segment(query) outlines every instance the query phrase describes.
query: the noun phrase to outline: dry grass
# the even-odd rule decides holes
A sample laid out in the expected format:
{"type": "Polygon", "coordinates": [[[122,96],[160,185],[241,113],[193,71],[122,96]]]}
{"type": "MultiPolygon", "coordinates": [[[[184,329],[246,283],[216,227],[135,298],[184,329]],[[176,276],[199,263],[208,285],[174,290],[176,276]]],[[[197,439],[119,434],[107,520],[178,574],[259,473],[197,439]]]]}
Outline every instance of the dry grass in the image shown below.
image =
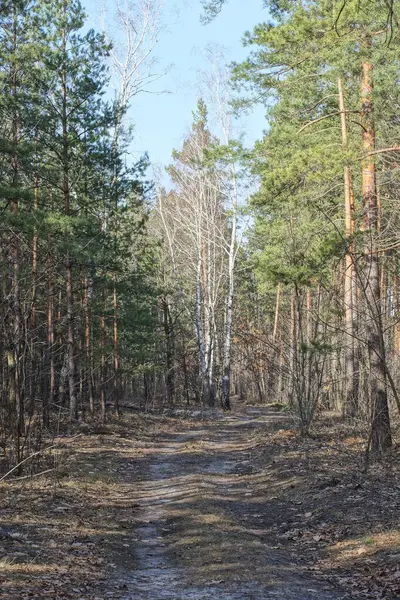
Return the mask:
{"type": "Polygon", "coordinates": [[[68,445],[68,449],[59,450],[54,470],[46,475],[20,480],[7,479],[0,487],[0,586],[2,600],[21,600],[25,598],[90,599],[102,596],[104,583],[114,570],[111,551],[114,546],[123,547],[123,540],[136,526],[137,500],[129,485],[123,482],[121,475],[124,466],[135,462],[144,452],[138,448],[144,444],[150,444],[156,429],[156,419],[140,417],[127,417],[117,423],[111,423],[98,434],[95,429],[89,434],[81,434],[72,440],[61,438],[57,441],[68,445]]]}
{"type": "Polygon", "coordinates": [[[365,441],[359,430],[331,417],[322,421],[314,438],[302,439],[296,435],[290,415],[276,413],[273,422],[235,434],[235,419],[215,422],[157,416],[129,416],[106,426],[87,428],[73,440],[62,438],[51,464],[55,467],[51,473],[32,479],[8,480],[0,486],[0,586],[2,600],[46,599],[83,600],[104,599],[106,592],[121,598],[118,588],[111,592],[109,582],[118,580],[116,572],[131,569],[134,559],[131,548],[141,517],[139,509],[152,503],[156,506],[168,506],[168,520],[164,534],[174,560],[189,570],[195,582],[202,583],[212,578],[249,580],[257,573],[279,580],[272,554],[278,549],[290,557],[297,570],[312,571],[314,576],[339,582],[351,591],[352,597],[398,599],[400,591],[397,575],[400,558],[400,533],[398,527],[400,508],[400,452],[397,446],[385,462],[371,466],[367,474],[363,474],[365,441]],[[150,480],[146,470],[152,461],[159,461],[164,454],[166,462],[174,457],[165,478],[150,480]],[[220,471],[211,469],[215,463],[221,467],[220,471]]]}

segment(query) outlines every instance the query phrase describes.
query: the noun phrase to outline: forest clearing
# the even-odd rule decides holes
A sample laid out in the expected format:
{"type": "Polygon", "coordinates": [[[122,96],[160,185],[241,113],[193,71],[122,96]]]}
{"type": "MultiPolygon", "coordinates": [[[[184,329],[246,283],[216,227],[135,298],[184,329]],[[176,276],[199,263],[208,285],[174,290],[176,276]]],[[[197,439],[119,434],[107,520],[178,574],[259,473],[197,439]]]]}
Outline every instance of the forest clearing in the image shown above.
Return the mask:
{"type": "Polygon", "coordinates": [[[283,600],[400,600],[399,457],[400,425],[400,0],[98,0],[1,0],[0,5],[0,599],[233,600],[279,598],[283,600]]]}

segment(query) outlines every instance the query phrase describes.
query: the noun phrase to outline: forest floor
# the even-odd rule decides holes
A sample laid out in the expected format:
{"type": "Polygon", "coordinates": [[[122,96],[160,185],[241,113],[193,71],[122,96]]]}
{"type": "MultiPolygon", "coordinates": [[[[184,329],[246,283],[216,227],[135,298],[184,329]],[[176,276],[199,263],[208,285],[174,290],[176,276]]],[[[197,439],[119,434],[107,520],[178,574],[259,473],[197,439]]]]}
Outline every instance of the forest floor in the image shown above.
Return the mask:
{"type": "Polygon", "coordinates": [[[324,416],[315,438],[297,439],[290,416],[268,407],[237,406],[228,416],[218,412],[179,414],[180,418],[163,415],[128,415],[103,427],[86,425],[73,435],[62,437],[40,468],[53,470],[38,477],[5,481],[0,486],[0,600],[48,599],[73,600],[265,600],[269,598],[291,600],[400,599],[400,453],[397,446],[386,462],[371,466],[365,475],[363,441],[353,429],[324,416]]]}

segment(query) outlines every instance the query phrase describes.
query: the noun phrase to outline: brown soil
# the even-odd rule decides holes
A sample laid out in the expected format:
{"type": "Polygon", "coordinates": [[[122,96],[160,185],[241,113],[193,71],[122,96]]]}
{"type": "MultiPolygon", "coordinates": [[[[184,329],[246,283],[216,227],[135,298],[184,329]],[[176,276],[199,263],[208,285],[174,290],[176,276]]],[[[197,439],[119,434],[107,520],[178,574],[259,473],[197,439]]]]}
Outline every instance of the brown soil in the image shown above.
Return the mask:
{"type": "Polygon", "coordinates": [[[102,429],[85,430],[78,437],[62,439],[51,459],[56,462],[54,472],[32,479],[9,481],[0,487],[0,598],[6,600],[40,599],[117,600],[265,600],[269,598],[305,600],[342,600],[350,598],[400,599],[399,462],[395,452],[384,465],[376,465],[363,475],[363,440],[333,420],[326,420],[317,439],[299,440],[291,428],[290,418],[268,408],[239,407],[229,415],[209,414],[207,420],[197,413],[193,419],[129,416],[102,429]]]}

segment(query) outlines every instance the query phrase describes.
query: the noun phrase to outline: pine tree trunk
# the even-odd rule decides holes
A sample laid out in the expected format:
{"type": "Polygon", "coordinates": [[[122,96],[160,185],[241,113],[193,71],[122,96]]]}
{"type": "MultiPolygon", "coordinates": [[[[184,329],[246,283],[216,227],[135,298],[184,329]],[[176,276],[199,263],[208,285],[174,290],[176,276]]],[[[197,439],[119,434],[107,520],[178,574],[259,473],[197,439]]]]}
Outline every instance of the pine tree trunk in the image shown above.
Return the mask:
{"type": "Polygon", "coordinates": [[[273,343],[275,344],[277,338],[280,308],[281,296],[281,283],[279,282],[278,281],[277,292],[275,310],[274,322],[273,337],[273,343]]]}
{"type": "Polygon", "coordinates": [[[309,349],[310,354],[310,347],[313,340],[313,331],[312,308],[312,291],[310,287],[307,287],[306,298],[306,342],[309,349]]]}
{"type": "MultiPolygon", "coordinates": [[[[36,310],[37,288],[37,276],[38,254],[38,237],[36,223],[34,226],[34,232],[32,248],[32,288],[31,311],[31,328],[34,333],[36,326],[36,310]]],[[[38,176],[35,172],[34,181],[34,218],[35,220],[38,207],[38,176]]]]}
{"type": "Polygon", "coordinates": [[[370,378],[372,421],[371,450],[374,454],[381,453],[390,448],[392,443],[388,403],[385,355],[385,349],[381,313],[380,269],[379,256],[376,250],[375,238],[378,228],[378,213],[376,189],[375,164],[373,153],[375,148],[375,135],[373,117],[373,103],[372,64],[365,61],[362,65],[362,141],[364,158],[362,164],[362,188],[364,215],[365,249],[365,296],[369,317],[366,321],[367,337],[370,365],[370,378]]]}
{"type": "MultiPolygon", "coordinates": [[[[33,417],[36,392],[37,379],[36,374],[37,353],[35,345],[37,322],[37,313],[36,309],[37,297],[37,279],[38,257],[38,236],[35,222],[32,249],[32,290],[30,314],[30,342],[31,346],[30,353],[30,370],[29,393],[30,404],[29,407],[29,417],[33,417]]],[[[34,198],[33,215],[35,221],[38,208],[38,175],[36,170],[34,177],[34,198]]],[[[37,153],[35,150],[35,165],[37,169],[37,153]]]]}
{"type": "Polygon", "coordinates": [[[48,384],[45,396],[43,399],[43,422],[46,427],[49,425],[49,411],[54,401],[55,383],[54,347],[54,341],[55,341],[53,320],[54,310],[54,290],[53,279],[54,275],[53,270],[52,247],[51,237],[49,235],[48,242],[48,249],[49,249],[47,261],[48,272],[47,295],[47,359],[46,361],[48,369],[48,384]]]}
{"type": "Polygon", "coordinates": [[[296,345],[296,334],[295,305],[295,295],[293,290],[291,295],[290,308],[290,373],[289,390],[288,397],[289,405],[293,406],[294,402],[295,388],[296,383],[295,380],[295,367],[296,345]]]}
{"type": "Polygon", "coordinates": [[[70,421],[76,420],[77,416],[77,404],[75,384],[75,359],[74,328],[73,307],[74,309],[72,282],[72,260],[67,258],[66,265],[66,288],[67,310],[68,327],[67,334],[68,360],[68,378],[69,400],[69,415],[70,421]]]}
{"type": "Polygon", "coordinates": [[[276,375],[276,366],[277,358],[279,354],[276,345],[278,330],[279,316],[281,296],[281,284],[282,283],[278,282],[275,307],[274,323],[272,337],[272,349],[270,365],[268,377],[268,389],[269,401],[273,400],[272,396],[274,392],[276,375]]]}
{"type": "Polygon", "coordinates": [[[118,374],[119,367],[118,344],[118,319],[117,310],[118,312],[117,293],[116,276],[114,272],[113,279],[113,357],[114,377],[113,381],[114,403],[114,411],[116,416],[120,415],[119,414],[119,372],[118,374]]]}
{"type": "MultiPolygon", "coordinates": [[[[352,417],[356,415],[358,408],[358,367],[356,358],[357,352],[355,345],[355,340],[356,326],[355,315],[356,309],[355,305],[356,299],[356,275],[353,262],[354,250],[352,239],[354,231],[354,194],[350,167],[346,164],[344,168],[345,225],[346,248],[345,265],[344,297],[345,313],[345,323],[346,333],[348,337],[345,348],[345,367],[346,389],[343,411],[345,416],[352,417]]],[[[338,79],[339,101],[339,105],[341,116],[342,145],[345,152],[348,146],[345,106],[343,89],[341,78],[338,79]]]]}
{"type": "Polygon", "coordinates": [[[94,409],[93,387],[92,382],[92,363],[91,340],[91,331],[90,322],[89,305],[88,282],[88,276],[86,273],[84,280],[84,308],[85,330],[84,340],[86,363],[85,380],[89,406],[89,410],[93,415],[94,409]]]}
{"type": "Polygon", "coordinates": [[[166,345],[166,373],[165,377],[166,381],[166,385],[167,401],[169,405],[173,405],[175,392],[174,387],[174,367],[173,363],[174,355],[173,330],[171,317],[167,299],[164,296],[161,301],[162,305],[163,323],[166,345]]]}
{"type": "MultiPolygon", "coordinates": [[[[20,388],[20,377],[19,362],[21,338],[21,321],[19,269],[19,232],[14,231],[11,242],[12,299],[12,306],[13,316],[11,337],[12,341],[12,349],[7,356],[7,363],[9,367],[8,376],[10,380],[10,407],[12,414],[13,426],[14,458],[18,463],[20,459],[20,438],[24,428],[24,406],[22,392],[20,388]]],[[[11,91],[14,102],[12,120],[12,139],[14,148],[11,159],[12,177],[12,184],[15,194],[11,201],[13,214],[16,219],[19,213],[19,204],[17,193],[20,178],[18,149],[20,136],[20,125],[17,104],[18,87],[19,87],[17,66],[13,65],[11,91]]],[[[18,44],[17,16],[15,5],[13,5],[13,33],[12,42],[13,52],[17,54],[18,44]]]]}
{"type": "MultiPolygon", "coordinates": [[[[72,281],[72,259],[68,255],[65,260],[66,276],[66,291],[67,313],[68,326],[67,337],[68,359],[68,373],[70,420],[72,421],[76,419],[76,413],[77,409],[75,383],[74,333],[73,324],[73,313],[74,307],[72,281]]],[[[67,49],[66,32],[64,28],[62,35],[62,51],[64,58],[62,70],[62,110],[63,166],[63,186],[64,208],[65,214],[69,217],[70,211],[69,167],[68,119],[67,112],[67,67],[66,63],[67,49]]],[[[66,19],[67,15],[67,0],[63,1],[63,18],[66,19]]]]}
{"type": "Polygon", "coordinates": [[[398,358],[400,355],[400,323],[399,319],[400,297],[400,280],[398,270],[399,267],[397,258],[395,258],[395,272],[394,276],[393,303],[394,316],[395,320],[394,337],[393,345],[394,347],[394,352],[398,358]]]}
{"type": "Polygon", "coordinates": [[[102,313],[100,318],[101,336],[101,355],[100,390],[100,412],[101,420],[104,424],[106,415],[106,367],[105,344],[105,339],[106,335],[105,328],[105,282],[103,282],[102,285],[101,299],[102,303],[102,313]]]}
{"type": "MultiPolygon", "coordinates": [[[[74,305],[72,281],[72,266],[73,262],[71,257],[67,256],[65,261],[66,275],[66,293],[67,311],[68,329],[67,336],[68,358],[68,377],[69,399],[69,417],[71,422],[77,418],[77,403],[75,383],[75,354],[74,331],[74,305]]],[[[68,129],[68,106],[67,83],[67,37],[65,28],[62,33],[62,52],[64,57],[61,76],[62,76],[62,128],[63,150],[62,154],[64,210],[66,215],[70,216],[70,194],[69,171],[69,152],[68,129]]],[[[63,18],[67,19],[67,0],[63,0],[63,18]]]]}

